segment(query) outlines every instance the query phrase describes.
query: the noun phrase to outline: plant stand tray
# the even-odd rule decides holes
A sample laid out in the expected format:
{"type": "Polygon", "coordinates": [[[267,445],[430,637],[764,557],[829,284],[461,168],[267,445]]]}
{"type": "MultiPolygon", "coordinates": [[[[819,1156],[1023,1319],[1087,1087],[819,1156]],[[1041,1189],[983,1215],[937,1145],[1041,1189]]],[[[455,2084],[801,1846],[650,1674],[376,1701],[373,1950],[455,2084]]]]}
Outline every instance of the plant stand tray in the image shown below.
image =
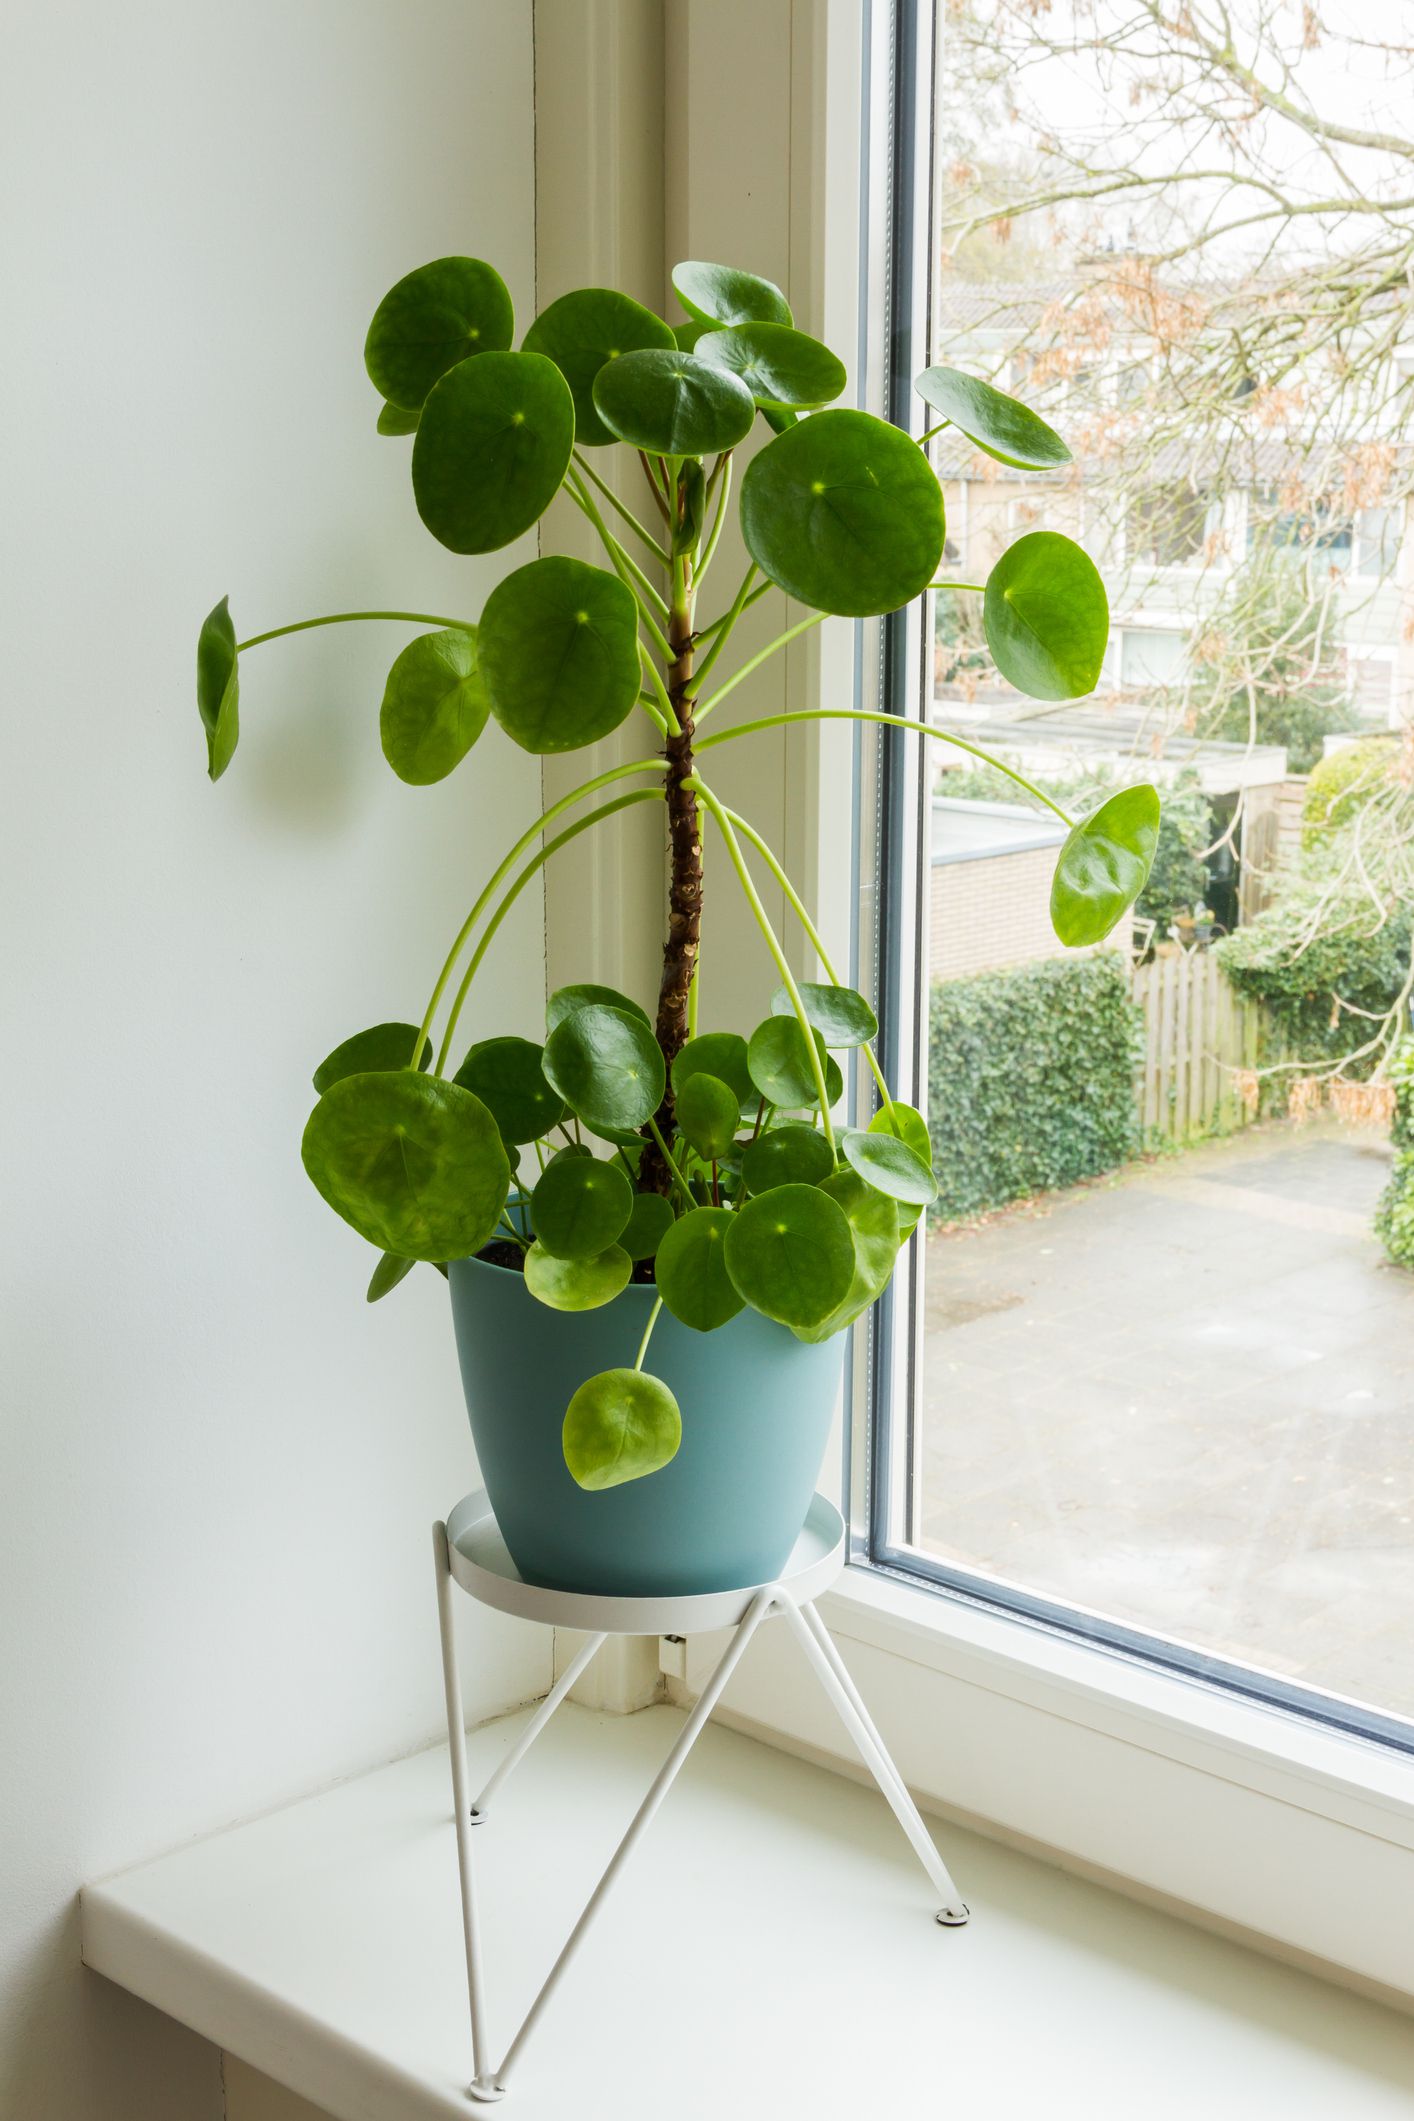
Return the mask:
{"type": "Polygon", "coordinates": [[[472,2052],[471,2098],[486,2104],[499,2100],[548,2003],[621,1870],[689,1755],[758,1626],[778,1617],[791,1629],[942,1900],[935,1921],[949,1928],[965,1925],[969,1914],[813,1602],[834,1582],[845,1561],[845,1527],[836,1506],[817,1493],[785,1569],[777,1581],[724,1591],[676,1596],[599,1596],[526,1583],[514,1568],[484,1491],[467,1496],[432,1528],[463,1920],[472,2052]],[[498,2065],[491,2064],[482,1981],[483,1947],[473,1857],[475,1830],[486,1825],[494,1797],[610,1634],[683,1636],[730,1627],[734,1634],[498,2065]],[[587,1640],[537,1709],[484,1789],[473,1798],[469,1785],[464,1716],[456,1647],[457,1587],[484,1604],[522,1618],[586,1633],[587,1640]]]}

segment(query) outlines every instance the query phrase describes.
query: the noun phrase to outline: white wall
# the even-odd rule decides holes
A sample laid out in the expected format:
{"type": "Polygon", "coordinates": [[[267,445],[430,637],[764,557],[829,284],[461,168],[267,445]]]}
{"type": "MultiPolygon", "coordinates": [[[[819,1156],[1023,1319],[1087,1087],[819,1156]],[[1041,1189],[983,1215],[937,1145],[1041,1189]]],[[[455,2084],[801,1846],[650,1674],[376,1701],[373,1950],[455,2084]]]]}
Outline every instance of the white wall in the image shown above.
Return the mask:
{"type": "MultiPolygon", "coordinates": [[[[406,629],[336,629],[254,652],[245,669],[242,751],[218,789],[208,786],[192,690],[196,624],[227,589],[242,633],[317,612],[380,604],[473,614],[502,565],[455,562],[420,531],[407,485],[407,444],[378,440],[360,350],[372,304],[413,263],[458,248],[499,261],[525,314],[533,283],[531,8],[501,0],[241,0],[243,4],[11,0],[0,106],[7,370],[3,480],[3,972],[5,1395],[0,1452],[0,2112],[19,2121],[213,2121],[220,2109],[215,2053],[79,1969],[73,1895],[80,1882],[433,1737],[440,1712],[428,1526],[473,1480],[441,1280],[424,1268],[374,1311],[360,1300],[372,1255],[322,1207],[298,1167],[310,1067],[345,1033],[384,1015],[415,1015],[490,854],[538,808],[538,766],[493,735],[443,789],[403,790],[381,764],[376,725],[383,675],[406,629]]],[[[529,894],[486,974],[486,1023],[532,1029],[543,993],[540,911],[529,894]]],[[[531,1693],[549,1668],[545,1644],[486,1620],[473,1686],[483,1709],[531,1693]]]]}

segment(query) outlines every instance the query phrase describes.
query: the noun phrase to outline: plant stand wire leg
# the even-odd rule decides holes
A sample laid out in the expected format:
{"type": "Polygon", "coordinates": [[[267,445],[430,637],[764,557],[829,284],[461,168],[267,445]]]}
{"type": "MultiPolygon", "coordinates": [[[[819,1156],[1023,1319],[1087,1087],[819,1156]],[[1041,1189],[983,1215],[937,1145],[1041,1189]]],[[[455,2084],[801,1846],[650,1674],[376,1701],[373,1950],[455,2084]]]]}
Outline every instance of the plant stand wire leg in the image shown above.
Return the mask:
{"type": "MultiPolygon", "coordinates": [[[[433,1528],[441,1649],[453,1793],[472,2047],[474,2088],[482,2084],[485,2048],[485,2008],[481,1974],[482,1958],[471,1851],[472,1833],[464,1714],[456,1652],[455,1585],[450,1569],[445,1523],[438,1521],[433,1528]]],[[[487,2089],[476,2096],[499,2097],[486,2079],[487,2089]]]]}
{"type": "Polygon", "coordinates": [[[484,1821],[492,1798],[538,1737],[607,1638],[603,1632],[589,1637],[523,1729],[509,1753],[496,1769],[471,1807],[470,1817],[475,1824],[484,1821]]]}
{"type": "Polygon", "coordinates": [[[780,1587],[769,1584],[757,1593],[688,1719],[559,1954],[491,2081],[483,2088],[480,2076],[470,2089],[477,2099],[497,2098],[505,2092],[510,2073],[564,1973],[627,1860],[685,1762],[757,1627],[777,1605],[780,1587]]]}
{"type": "Polygon", "coordinates": [[[803,1612],[792,1600],[782,1598],[780,1605],[861,1755],[942,1899],[936,1918],[943,1926],[963,1926],[970,1913],[959,1893],[824,1626],[811,1607],[803,1612]]]}

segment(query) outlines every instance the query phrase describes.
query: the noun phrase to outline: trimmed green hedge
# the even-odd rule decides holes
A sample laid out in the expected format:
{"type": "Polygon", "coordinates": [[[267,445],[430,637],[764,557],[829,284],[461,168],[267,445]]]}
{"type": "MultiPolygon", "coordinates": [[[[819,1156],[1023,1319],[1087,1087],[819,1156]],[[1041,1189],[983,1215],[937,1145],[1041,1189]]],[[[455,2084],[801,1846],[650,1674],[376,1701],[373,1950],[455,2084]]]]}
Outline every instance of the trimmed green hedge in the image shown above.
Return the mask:
{"type": "Polygon", "coordinates": [[[933,1218],[943,1222],[968,1217],[1036,1192],[1063,1187],[1113,1168],[1135,1153],[1140,1143],[1133,1077],[1142,1053],[1142,1015],[1130,999],[1126,961],[1116,952],[1038,962],[934,985],[931,995],[928,1116],[939,1195],[933,1218]]]}
{"type": "Polygon", "coordinates": [[[1404,1044],[1389,1070],[1397,1093],[1391,1136],[1395,1154],[1391,1176],[1376,1208],[1375,1231],[1393,1261],[1400,1266],[1414,1271],[1414,1040],[1404,1044]]]}

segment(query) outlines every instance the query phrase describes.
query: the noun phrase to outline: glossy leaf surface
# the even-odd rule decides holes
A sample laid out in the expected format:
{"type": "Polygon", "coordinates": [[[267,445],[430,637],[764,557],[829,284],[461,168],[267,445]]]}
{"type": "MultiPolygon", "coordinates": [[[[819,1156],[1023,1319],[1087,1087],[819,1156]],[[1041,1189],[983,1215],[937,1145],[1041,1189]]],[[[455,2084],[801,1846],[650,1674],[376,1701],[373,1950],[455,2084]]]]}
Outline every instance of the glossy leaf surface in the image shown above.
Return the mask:
{"type": "Polygon", "coordinates": [[[424,524],[450,550],[467,555],[500,549],[534,525],[558,490],[572,456],[575,414],[569,388],[557,367],[541,355],[500,351],[464,361],[441,377],[426,400],[413,448],[412,477],[415,501],[424,524]]]}
{"type": "Polygon", "coordinates": [[[726,1083],[708,1073],[700,1071],[689,1076],[675,1096],[675,1116],[678,1127],[692,1148],[705,1160],[712,1161],[721,1158],[730,1150],[741,1122],[740,1099],[726,1083]]]}
{"type": "Polygon", "coordinates": [[[701,261],[685,261],[672,268],[672,284],[682,303],[694,318],[726,327],[754,322],[769,322],[790,326],[794,319],[783,292],[774,283],[739,269],[701,261]]]}
{"type": "Polygon", "coordinates": [[[564,1311],[580,1311],[598,1308],[613,1300],[628,1283],[633,1267],[627,1253],[615,1244],[594,1258],[567,1260],[556,1257],[537,1242],[532,1244],[525,1258],[525,1280],[531,1294],[549,1308],[564,1311]]]}
{"type": "Polygon", "coordinates": [[[824,1181],[819,1189],[842,1207],[850,1226],[854,1248],[854,1272],[848,1292],[836,1310],[815,1329],[798,1329],[800,1339],[812,1342],[828,1338],[852,1324],[874,1303],[887,1285],[897,1257],[900,1239],[899,1216],[896,1204],[869,1185],[853,1170],[840,1170],[824,1181]]]}
{"type": "Polygon", "coordinates": [[[741,524],[748,551],[767,576],[791,596],[817,610],[849,616],[877,615],[897,609],[929,586],[941,557],[944,537],[943,493],[922,451],[899,430],[867,413],[837,408],[819,413],[780,434],[750,463],[741,487],[741,524]]]}
{"type": "Polygon", "coordinates": [[[592,393],[595,379],[607,364],[631,352],[650,349],[675,350],[676,342],[672,328],[646,308],[614,289],[588,288],[573,291],[550,303],[525,333],[524,350],[542,354],[554,362],[567,381],[574,401],[576,440],[580,446],[612,444],[616,439],[595,410],[592,393]]]}
{"type": "Polygon", "coordinates": [[[197,702],[207,744],[209,778],[214,782],[222,776],[237,746],[239,733],[239,679],[236,634],[225,596],[207,616],[200,630],[197,653],[197,702]]]}
{"type": "Polygon", "coordinates": [[[546,1251],[562,1259],[595,1258],[617,1243],[627,1225],[634,1203],[633,1191],[620,1165],[592,1157],[568,1159],[550,1164],[538,1180],[531,1198],[532,1222],[537,1240],[546,1251]]]}
{"type": "Polygon", "coordinates": [[[1020,691],[1037,699],[1062,700],[1088,695],[1097,683],[1108,638],[1108,600],[1095,564],[1077,543],[1055,532],[1032,532],[1004,551],[986,581],[983,617],[988,646],[1001,674],[1020,691]]]}
{"type": "Polygon", "coordinates": [[[478,1096],[492,1114],[504,1142],[522,1145],[542,1137],[563,1118],[566,1105],[545,1079],[542,1065],[543,1047],[517,1036],[500,1036],[472,1045],[453,1080],[478,1096]]]}
{"type": "Polygon", "coordinates": [[[594,384],[594,406],[610,433],[635,448],[664,455],[695,456],[732,449],[751,430],[756,409],[750,392],[735,376],[693,354],[652,350],[629,354],[601,370],[594,384]]]}
{"type": "MultiPolygon", "coordinates": [[[[770,1104],[789,1109],[810,1109],[818,1105],[818,1092],[805,1035],[796,1017],[769,1017],[753,1032],[748,1047],[748,1064],[752,1085],[770,1104]]],[[[824,1055],[824,1041],[816,1034],[820,1055],[824,1055]]]]}
{"type": "Polygon", "coordinates": [[[732,1214],[725,1247],[728,1272],[739,1293],[760,1313],[790,1327],[814,1328],[822,1324],[847,1297],[854,1274],[854,1245],[849,1221],[838,1204],[819,1187],[791,1184],[753,1198],[732,1214]]]}
{"type": "Polygon", "coordinates": [[[386,1251],[380,1258],[371,1275],[366,1292],[366,1301],[371,1304],[380,1300],[398,1286],[418,1262],[386,1251]]]}
{"type": "Polygon", "coordinates": [[[617,1241],[635,1262],[653,1257],[674,1220],[673,1209],[666,1199],[655,1193],[636,1193],[629,1220],[617,1241]]]}
{"type": "MultiPolygon", "coordinates": [[[[931,1171],[933,1164],[932,1145],[927,1123],[917,1109],[895,1098],[892,1109],[895,1123],[891,1123],[889,1111],[883,1107],[871,1117],[867,1132],[891,1135],[904,1141],[931,1171]]],[[[898,1206],[900,1240],[911,1234],[923,1212],[922,1204],[911,1205],[900,1202],[898,1206]]]]}
{"type": "Polygon", "coordinates": [[[346,1076],[325,1091],[306,1125],[301,1148],[306,1171],[328,1204],[372,1244],[405,1257],[440,1262],[475,1254],[488,1241],[507,1197],[511,1171],[495,1122],[481,1101],[458,1085],[407,1070],[346,1076]]]}
{"type": "Polygon", "coordinates": [[[371,380],[388,402],[407,409],[417,410],[442,375],[469,357],[511,347],[514,325],[512,300],[499,274],[482,260],[449,256],[418,268],[396,283],[376,309],[365,343],[365,364],[371,380]]]}
{"type": "Polygon", "coordinates": [[[400,652],[390,670],[380,711],[380,739],[384,757],[401,780],[411,785],[430,785],[446,777],[464,757],[484,729],[491,706],[479,665],[476,637],[473,630],[445,629],[417,637],[400,652]]]}
{"type": "Polygon", "coordinates": [[[792,1122],[769,1129],[745,1148],[742,1160],[742,1175],[749,1190],[756,1195],[786,1184],[816,1185],[835,1169],[835,1158],[822,1131],[802,1122],[792,1122]]]}
{"type": "Polygon", "coordinates": [[[930,1167],[907,1143],[887,1132],[848,1130],[843,1137],[841,1146],[844,1159],[867,1183],[894,1200],[921,1207],[930,1205],[937,1196],[938,1188],[930,1167]]]}
{"type": "MultiPolygon", "coordinates": [[[[822,983],[798,982],[798,990],[807,1017],[829,1047],[847,1049],[863,1045],[876,1036],[878,1031],[877,1017],[868,1002],[856,990],[822,983]]],[[[788,990],[782,985],[772,997],[772,1013],[778,1016],[794,1015],[794,1009],[788,990]]]]}
{"type": "MultiPolygon", "coordinates": [[[[331,1051],[315,1070],[312,1078],[314,1090],[321,1095],[337,1081],[350,1075],[410,1068],[419,1026],[391,1020],[352,1035],[331,1051]]],[[[430,1065],[431,1041],[424,1041],[419,1052],[419,1067],[424,1070],[430,1065]]]]}
{"type": "Polygon", "coordinates": [[[1071,452],[1060,436],[1024,404],[988,383],[941,364],[928,368],[916,381],[915,388],[924,401],[985,452],[1004,464],[1019,468],[1050,469],[1071,462],[1071,452]]]}
{"type": "Polygon", "coordinates": [[[1099,942],[1110,933],[1143,888],[1154,861],[1160,817],[1160,799],[1154,786],[1142,784],[1121,790],[1107,799],[1092,815],[1075,826],[1062,846],[1051,888],[1051,918],[1056,935],[1067,946],[1079,947],[1099,942]]]}
{"type": "Polygon", "coordinates": [[[666,1308],[683,1324],[702,1333],[714,1330],[742,1310],[745,1300],[734,1284],[726,1266],[726,1241],[736,1216],[732,1210],[701,1205],[679,1218],[661,1240],[655,1262],[655,1278],[666,1308]]]}
{"type": "Polygon", "coordinates": [[[680,1093],[688,1080],[696,1073],[707,1073],[728,1084],[743,1105],[756,1100],[757,1095],[749,1071],[747,1041],[737,1033],[711,1032],[689,1039],[680,1050],[672,1065],[672,1081],[675,1094],[680,1093]]]}
{"type": "Polygon", "coordinates": [[[586,983],[566,986],[555,991],[547,1003],[547,1026],[551,1030],[577,1009],[591,1005],[600,1005],[620,1010],[639,1019],[646,1024],[651,1022],[648,1012],[636,1001],[607,986],[586,983]]]}
{"type": "Polygon", "coordinates": [[[548,754],[580,748],[615,730],[633,709],[641,681],[637,639],[637,608],[632,593],[616,575],[573,558],[555,556],[533,560],[501,581],[485,602],[478,634],[480,662],[492,713],[510,737],[529,753],[548,754]]]}
{"type": "Polygon", "coordinates": [[[551,1085],[593,1130],[635,1131],[658,1109],[665,1087],[664,1059],[650,1028],[642,1019],[615,1008],[593,1005],[573,1012],[551,1032],[544,1050],[544,1070],[551,1085]]]}
{"type": "Polygon", "coordinates": [[[387,401],[381,408],[376,425],[378,434],[387,437],[407,436],[416,432],[419,421],[419,410],[403,408],[387,401]]]}
{"type": "Polygon", "coordinates": [[[697,342],[698,357],[737,375],[759,405],[776,410],[822,406],[838,398],[847,387],[848,377],[844,364],[821,342],[782,323],[749,323],[706,333],[697,342]]]}
{"type": "Polygon", "coordinates": [[[596,1374],[576,1390],[565,1415],[561,1442],[566,1464],[576,1482],[587,1490],[602,1490],[653,1474],[673,1458],[681,1441],[681,1419],[677,1401],[664,1383],[648,1374],[627,1367],[596,1374]]]}

